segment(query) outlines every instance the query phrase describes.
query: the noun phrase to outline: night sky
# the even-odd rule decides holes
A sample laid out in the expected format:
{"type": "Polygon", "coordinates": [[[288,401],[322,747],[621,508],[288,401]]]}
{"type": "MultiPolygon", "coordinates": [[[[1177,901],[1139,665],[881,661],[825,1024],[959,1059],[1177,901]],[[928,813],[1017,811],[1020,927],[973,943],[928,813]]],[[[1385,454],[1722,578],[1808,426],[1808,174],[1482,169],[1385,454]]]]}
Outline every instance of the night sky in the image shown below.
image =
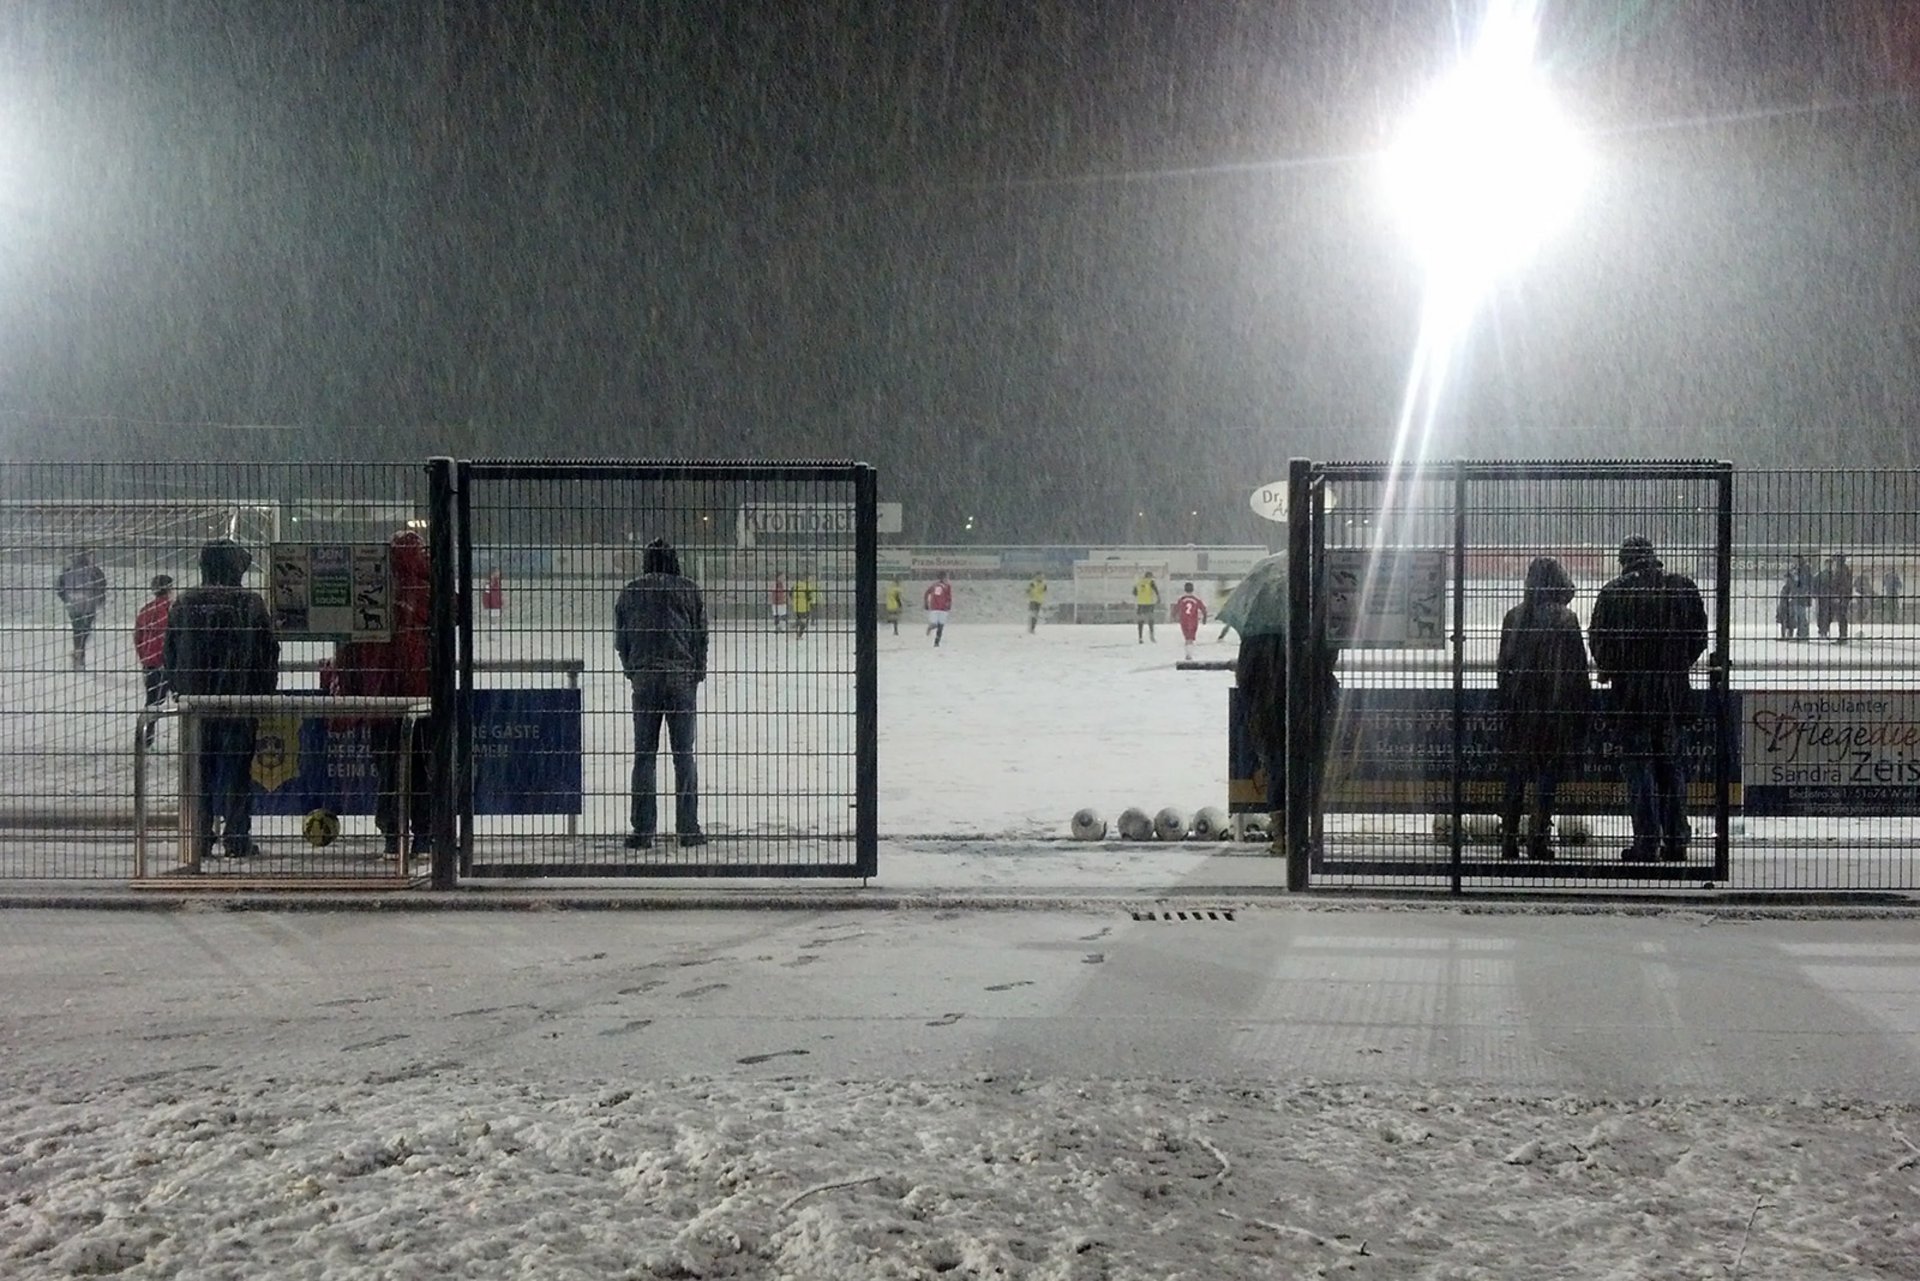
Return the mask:
{"type": "MultiPolygon", "coordinates": [[[[882,468],[882,495],[906,502],[908,535],[940,542],[973,513],[985,541],[1240,539],[1250,485],[1280,475],[1287,456],[1379,457],[1388,452],[1414,335],[1420,278],[1380,202],[1371,158],[1465,32],[1466,1],[818,0],[804,4],[490,3],[282,4],[233,0],[11,0],[0,12],[0,427],[12,458],[529,456],[860,457],[882,468]]],[[[1569,114],[1593,132],[1600,174],[1572,225],[1493,301],[1434,443],[1441,456],[1715,455],[1762,465],[1915,464],[1920,397],[1920,6],[1905,0],[1550,2],[1542,49],[1569,114]]]]}

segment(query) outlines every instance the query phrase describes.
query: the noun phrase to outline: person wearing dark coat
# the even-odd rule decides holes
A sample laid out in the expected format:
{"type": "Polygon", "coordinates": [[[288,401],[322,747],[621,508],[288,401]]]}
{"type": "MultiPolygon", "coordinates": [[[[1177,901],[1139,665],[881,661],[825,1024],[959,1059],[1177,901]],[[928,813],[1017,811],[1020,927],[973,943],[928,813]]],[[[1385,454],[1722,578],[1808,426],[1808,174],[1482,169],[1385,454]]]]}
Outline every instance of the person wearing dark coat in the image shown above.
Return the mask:
{"type": "Polygon", "coordinates": [[[1543,556],[1532,561],[1525,575],[1523,601],[1504,615],[1497,664],[1497,703],[1502,714],[1504,747],[1507,763],[1502,832],[1502,858],[1519,857],[1518,830],[1528,782],[1533,786],[1534,802],[1529,821],[1527,852],[1530,858],[1549,861],[1553,856],[1550,833],[1557,781],[1576,764],[1584,748],[1591,695],[1587,651],[1579,622],[1570,607],[1575,585],[1557,559],[1543,556]]]}
{"type": "Polygon", "coordinates": [[[657,538],[645,548],[642,574],[624,586],[615,604],[615,641],[623,671],[631,683],[636,754],[631,777],[631,830],[624,844],[631,849],[651,849],[657,826],[657,760],[660,732],[664,722],[673,756],[675,783],[677,843],[683,847],[707,843],[698,821],[698,782],[695,756],[697,691],[706,674],[708,638],[703,598],[697,586],[682,574],[678,554],[667,540],[657,538]]]}
{"type": "Polygon", "coordinates": [[[75,670],[84,670],[86,666],[86,650],[98,614],[105,604],[108,588],[105,573],[97,563],[92,550],[81,550],[73,555],[57,578],[56,593],[68,613],[72,630],[72,665],[75,670]]]}
{"type": "Polygon", "coordinates": [[[1829,620],[1837,627],[1836,644],[1845,644],[1849,641],[1850,622],[1855,585],[1853,572],[1844,554],[1836,554],[1829,558],[1826,574],[1826,591],[1822,598],[1822,619],[1820,628],[1823,639],[1827,634],[1829,620]]]}
{"type": "Polygon", "coordinates": [[[1686,775],[1683,732],[1691,696],[1689,670],[1707,648],[1707,618],[1699,587],[1687,576],[1666,571],[1648,539],[1635,535],[1624,540],[1619,555],[1623,572],[1599,590],[1589,626],[1589,641],[1599,683],[1612,687],[1611,707],[1620,740],[1633,834],[1632,844],[1622,853],[1626,861],[1685,861],[1690,833],[1686,812],[1686,775]]]}
{"type": "MultiPolygon", "coordinates": [[[[1242,696],[1246,712],[1245,729],[1265,775],[1272,853],[1286,854],[1287,737],[1287,692],[1288,678],[1287,637],[1280,633],[1259,633],[1242,637],[1235,663],[1235,683],[1242,696]]],[[[1320,715],[1330,715],[1333,709],[1338,687],[1333,674],[1334,652],[1324,653],[1320,715]]]]}
{"type": "MultiPolygon", "coordinates": [[[[268,606],[261,596],[241,585],[252,556],[234,540],[219,537],[206,543],[199,554],[202,584],[182,592],[170,610],[162,652],[169,685],[181,698],[272,694],[277,684],[279,648],[268,606]]],[[[200,720],[199,786],[193,835],[196,859],[211,852],[216,816],[222,821],[221,844],[227,858],[240,858],[254,853],[251,837],[251,769],[255,744],[255,718],[248,716],[207,716],[200,720]]]]}

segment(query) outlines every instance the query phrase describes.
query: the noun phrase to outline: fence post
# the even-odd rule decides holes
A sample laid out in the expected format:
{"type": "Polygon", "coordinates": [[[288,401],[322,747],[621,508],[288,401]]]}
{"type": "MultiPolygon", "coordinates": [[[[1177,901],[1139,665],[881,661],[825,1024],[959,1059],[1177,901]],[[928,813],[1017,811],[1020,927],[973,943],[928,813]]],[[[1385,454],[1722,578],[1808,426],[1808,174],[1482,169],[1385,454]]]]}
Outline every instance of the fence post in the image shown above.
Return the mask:
{"type": "Polygon", "coordinates": [[[855,624],[856,646],[855,693],[856,715],[856,874],[864,880],[877,874],[878,825],[877,821],[878,687],[877,646],[877,473],[873,467],[863,465],[856,471],[855,624]]]}
{"type": "Polygon", "coordinates": [[[1451,891],[1456,894],[1463,893],[1465,704],[1465,591],[1467,524],[1467,471],[1465,462],[1456,461],[1454,465],[1453,506],[1453,627],[1451,639],[1452,651],[1452,718],[1449,803],[1451,811],[1451,836],[1450,845],[1451,891]]]}
{"type": "Polygon", "coordinates": [[[428,461],[429,485],[428,527],[431,583],[429,644],[432,837],[431,884],[434,889],[453,889],[456,876],[455,815],[455,657],[456,595],[459,591],[461,566],[456,563],[454,533],[454,461],[449,457],[435,457],[428,461]]]}
{"type": "Polygon", "coordinates": [[[1311,461],[1299,457],[1289,461],[1287,686],[1285,693],[1285,835],[1288,890],[1305,891],[1308,881],[1312,799],[1318,792],[1316,774],[1323,758],[1315,751],[1318,716],[1314,709],[1313,669],[1317,664],[1313,634],[1311,461]]]}
{"type": "Polygon", "coordinates": [[[1733,583],[1732,552],[1734,517],[1734,479],[1732,462],[1721,461],[1717,478],[1715,650],[1710,667],[1710,685],[1715,706],[1715,729],[1719,740],[1716,746],[1714,878],[1724,886],[1730,877],[1731,796],[1732,770],[1739,751],[1731,685],[1731,619],[1733,583]]]}

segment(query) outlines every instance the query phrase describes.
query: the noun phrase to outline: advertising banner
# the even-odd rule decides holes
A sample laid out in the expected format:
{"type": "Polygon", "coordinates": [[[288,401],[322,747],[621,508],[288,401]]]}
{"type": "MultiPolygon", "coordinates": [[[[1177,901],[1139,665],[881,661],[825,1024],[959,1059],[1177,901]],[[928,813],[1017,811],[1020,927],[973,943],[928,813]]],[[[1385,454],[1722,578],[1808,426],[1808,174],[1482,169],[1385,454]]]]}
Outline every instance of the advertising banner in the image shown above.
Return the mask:
{"type": "Polygon", "coordinates": [[[1909,816],[1920,813],[1920,693],[1851,690],[1744,691],[1742,698],[1741,737],[1746,812],[1755,815],[1909,816]]]}
{"type": "MultiPolygon", "coordinates": [[[[582,807],[582,692],[576,689],[475,690],[473,703],[475,813],[491,815],[580,814],[582,807]]],[[[256,815],[302,815],[320,807],[341,815],[371,815],[375,810],[379,780],[369,744],[370,719],[363,716],[306,716],[290,713],[259,718],[252,774],[256,815]]]]}
{"type": "MultiPolygon", "coordinates": [[[[1445,688],[1348,690],[1340,694],[1323,796],[1328,812],[1441,813],[1450,811],[1454,744],[1453,691],[1445,688]]],[[[1466,690],[1462,751],[1464,810],[1477,813],[1498,813],[1504,802],[1505,775],[1511,756],[1502,745],[1502,718],[1494,706],[1492,689],[1466,690]]],[[[1620,769],[1623,756],[1614,720],[1604,714],[1604,694],[1587,720],[1587,746],[1579,766],[1559,781],[1557,807],[1576,813],[1625,812],[1626,800],[1620,769]]],[[[1264,784],[1253,744],[1248,740],[1240,690],[1229,690],[1229,802],[1233,812],[1261,812],[1266,808],[1264,784]]],[[[1695,691],[1693,715],[1684,732],[1691,807],[1704,808],[1713,804],[1716,728],[1710,695],[1695,691]]],[[[1741,804],[1739,783],[1732,788],[1734,805],[1741,804]]]]}

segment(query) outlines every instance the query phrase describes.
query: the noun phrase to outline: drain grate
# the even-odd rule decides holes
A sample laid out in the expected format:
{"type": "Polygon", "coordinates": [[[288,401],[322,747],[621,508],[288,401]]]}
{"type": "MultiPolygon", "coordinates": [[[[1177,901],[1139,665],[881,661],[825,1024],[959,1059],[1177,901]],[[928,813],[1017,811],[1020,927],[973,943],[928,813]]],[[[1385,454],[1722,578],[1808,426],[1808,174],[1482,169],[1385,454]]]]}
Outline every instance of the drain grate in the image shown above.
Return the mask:
{"type": "Polygon", "coordinates": [[[1232,910],[1216,909],[1189,910],[1131,911],[1132,919],[1136,921],[1224,922],[1234,922],[1236,913],[1232,910]]]}

